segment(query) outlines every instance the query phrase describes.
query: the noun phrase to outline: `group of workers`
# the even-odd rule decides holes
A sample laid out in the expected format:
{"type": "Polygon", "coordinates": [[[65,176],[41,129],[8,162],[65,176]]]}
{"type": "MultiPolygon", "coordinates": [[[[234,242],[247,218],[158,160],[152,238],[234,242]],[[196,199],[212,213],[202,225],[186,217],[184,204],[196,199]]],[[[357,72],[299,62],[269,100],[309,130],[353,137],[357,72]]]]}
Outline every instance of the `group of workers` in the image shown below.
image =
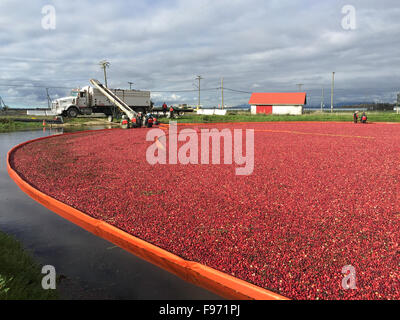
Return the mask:
{"type": "MultiPolygon", "coordinates": [[[[367,122],[367,116],[365,112],[363,112],[360,118],[360,123],[366,124],[367,122]]],[[[358,123],[359,117],[359,113],[357,110],[353,115],[354,123],[358,123]]]]}
{"type": "MultiPolygon", "coordinates": [[[[168,109],[168,108],[167,104],[164,102],[162,106],[163,111],[164,115],[165,117],[168,109]]],[[[169,114],[170,118],[173,118],[174,114],[174,109],[172,105],[169,109],[169,114]]]]}

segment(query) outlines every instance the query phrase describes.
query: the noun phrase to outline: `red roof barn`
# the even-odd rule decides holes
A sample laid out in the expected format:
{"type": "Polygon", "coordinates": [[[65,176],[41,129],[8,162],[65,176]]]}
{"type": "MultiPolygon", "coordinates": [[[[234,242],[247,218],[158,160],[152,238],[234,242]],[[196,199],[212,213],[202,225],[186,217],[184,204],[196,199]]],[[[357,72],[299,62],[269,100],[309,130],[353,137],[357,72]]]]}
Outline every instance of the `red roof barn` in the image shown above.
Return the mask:
{"type": "Polygon", "coordinates": [[[299,115],[303,113],[303,108],[306,103],[306,93],[300,92],[293,93],[253,93],[248,103],[251,105],[251,112],[254,114],[258,114],[262,113],[267,114],[286,114],[299,115]]]}

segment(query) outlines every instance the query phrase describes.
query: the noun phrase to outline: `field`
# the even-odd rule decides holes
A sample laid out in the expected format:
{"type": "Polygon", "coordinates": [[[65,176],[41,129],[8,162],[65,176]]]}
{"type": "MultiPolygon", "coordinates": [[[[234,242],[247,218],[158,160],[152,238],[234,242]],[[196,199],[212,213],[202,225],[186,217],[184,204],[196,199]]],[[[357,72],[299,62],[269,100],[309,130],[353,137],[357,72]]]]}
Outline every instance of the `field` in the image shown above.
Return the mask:
{"type": "MultiPolygon", "coordinates": [[[[338,122],[352,122],[352,112],[337,112],[333,113],[325,112],[323,113],[319,112],[307,113],[300,116],[280,115],[252,115],[247,111],[229,111],[226,116],[220,116],[198,115],[191,113],[187,113],[178,117],[176,121],[182,123],[204,123],[251,122],[270,122],[315,121],[338,122]]],[[[28,119],[33,118],[42,120],[45,119],[51,119],[52,117],[17,115],[6,115],[0,114],[0,132],[6,132],[22,130],[28,130],[42,128],[42,122],[21,122],[13,120],[16,118],[24,118],[28,119]]],[[[71,126],[82,127],[82,130],[86,126],[110,124],[103,117],[92,117],[86,116],[75,118],[64,118],[64,124],[59,126],[71,126]]],[[[393,112],[368,112],[369,122],[400,122],[400,115],[393,112]]],[[[170,119],[162,117],[158,119],[160,123],[168,123],[170,119]]],[[[119,123],[115,120],[114,125],[119,123]]]]}
{"type": "MultiPolygon", "coordinates": [[[[199,115],[188,113],[181,116],[177,119],[178,122],[185,123],[212,123],[235,122],[279,122],[315,121],[338,122],[352,122],[353,120],[352,112],[336,112],[332,113],[328,112],[310,112],[299,116],[285,115],[265,115],[263,114],[253,115],[246,111],[228,111],[227,116],[207,115],[199,115]]],[[[400,116],[394,112],[367,112],[369,122],[400,122],[400,116]]],[[[160,123],[168,123],[169,119],[165,118],[160,118],[160,123]]]]}
{"type": "Polygon", "coordinates": [[[400,240],[399,161],[400,127],[396,124],[311,123],[270,123],[191,125],[184,126],[198,131],[202,128],[254,129],[255,139],[254,173],[247,176],[235,176],[236,165],[150,165],[146,160],[146,150],[152,143],[144,141],[148,129],[95,131],[55,137],[30,143],[16,150],[11,159],[11,166],[28,182],[41,191],[94,217],[105,221],[129,233],[189,260],[198,262],[293,299],[400,299],[400,240]],[[342,267],[352,265],[356,269],[357,289],[345,291],[342,287],[342,267]]]}
{"type": "MultiPolygon", "coordinates": [[[[51,120],[55,117],[29,116],[24,115],[22,116],[0,116],[0,133],[4,132],[8,132],[24,130],[31,130],[43,128],[43,120],[51,120]],[[36,122],[24,122],[16,120],[16,118],[21,119],[34,119],[39,120],[36,122]]],[[[84,131],[84,127],[96,125],[110,125],[110,124],[105,118],[101,117],[97,118],[93,117],[80,117],[76,118],[64,118],[64,124],[51,124],[47,123],[46,126],[49,127],[50,125],[54,127],[68,127],[72,126],[77,127],[81,127],[84,131]]],[[[118,123],[113,123],[112,125],[118,125],[118,123]]]]}
{"type": "Polygon", "coordinates": [[[0,117],[0,133],[5,132],[17,131],[20,130],[37,129],[42,127],[42,123],[25,122],[21,122],[13,121],[13,120],[6,117],[0,117]]]}

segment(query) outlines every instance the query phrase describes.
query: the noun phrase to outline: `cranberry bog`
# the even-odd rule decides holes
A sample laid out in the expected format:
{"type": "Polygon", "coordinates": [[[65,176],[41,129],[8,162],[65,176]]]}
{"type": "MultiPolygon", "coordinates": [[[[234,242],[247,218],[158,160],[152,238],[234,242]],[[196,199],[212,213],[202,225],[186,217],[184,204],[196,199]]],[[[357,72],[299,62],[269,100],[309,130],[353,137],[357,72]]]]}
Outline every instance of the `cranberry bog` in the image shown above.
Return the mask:
{"type": "Polygon", "coordinates": [[[145,151],[155,142],[146,141],[147,129],[90,131],[35,140],[14,148],[9,155],[9,166],[22,180],[38,191],[86,214],[186,260],[212,268],[233,277],[291,299],[400,299],[400,195],[399,178],[400,125],[390,124],[312,123],[238,123],[234,124],[197,124],[178,126],[179,130],[191,128],[197,131],[203,128],[230,129],[254,129],[254,169],[251,175],[235,175],[237,165],[213,164],[148,164],[145,151]],[[353,266],[355,271],[356,287],[345,291],[342,282],[346,275],[342,273],[343,266],[353,266]]]}

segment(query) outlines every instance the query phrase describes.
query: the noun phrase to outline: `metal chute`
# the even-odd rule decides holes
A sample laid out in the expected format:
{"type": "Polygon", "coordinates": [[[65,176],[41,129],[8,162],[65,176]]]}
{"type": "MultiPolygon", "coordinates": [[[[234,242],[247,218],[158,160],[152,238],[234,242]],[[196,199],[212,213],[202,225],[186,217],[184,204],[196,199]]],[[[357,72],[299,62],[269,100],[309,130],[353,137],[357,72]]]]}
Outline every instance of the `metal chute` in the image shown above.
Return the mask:
{"type": "Polygon", "coordinates": [[[98,80],[94,79],[90,79],[91,84],[95,87],[105,96],[110,100],[110,102],[120,109],[124,114],[126,114],[131,121],[138,116],[137,112],[136,112],[128,105],[122,100],[112,91],[106,87],[101,84],[98,80]]]}

